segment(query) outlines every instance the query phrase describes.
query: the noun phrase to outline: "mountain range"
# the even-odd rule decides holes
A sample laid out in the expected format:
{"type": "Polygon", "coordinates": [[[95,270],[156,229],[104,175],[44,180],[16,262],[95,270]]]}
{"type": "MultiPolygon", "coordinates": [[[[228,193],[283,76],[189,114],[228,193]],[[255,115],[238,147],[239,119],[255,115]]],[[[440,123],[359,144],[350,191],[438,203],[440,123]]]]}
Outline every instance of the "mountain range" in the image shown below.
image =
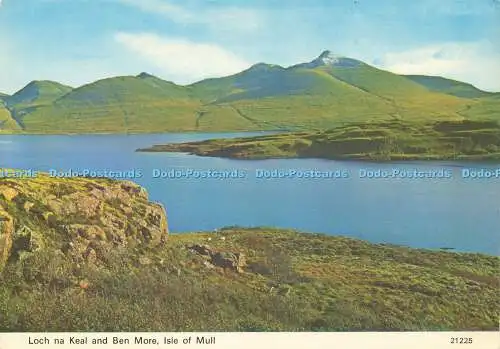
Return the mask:
{"type": "Polygon", "coordinates": [[[485,92],[467,83],[434,76],[412,75],[400,75],[379,69],[356,59],[334,55],[329,51],[325,51],[312,61],[287,67],[263,63],[258,63],[239,73],[230,76],[208,79],[184,86],[144,73],[134,76],[122,76],[104,79],[76,88],[51,81],[33,81],[12,95],[0,94],[0,133],[117,133],[211,131],[301,130],[318,130],[352,122],[395,120],[500,120],[500,93],[485,92]]]}

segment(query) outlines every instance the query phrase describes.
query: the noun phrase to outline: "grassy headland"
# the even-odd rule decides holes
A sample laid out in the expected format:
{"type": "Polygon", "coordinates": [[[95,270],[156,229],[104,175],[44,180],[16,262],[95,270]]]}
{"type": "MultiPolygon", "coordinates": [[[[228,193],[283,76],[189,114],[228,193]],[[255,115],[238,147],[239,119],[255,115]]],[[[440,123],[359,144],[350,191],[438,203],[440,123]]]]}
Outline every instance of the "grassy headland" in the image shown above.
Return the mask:
{"type": "Polygon", "coordinates": [[[101,179],[54,179],[42,175],[36,178],[0,179],[0,331],[314,331],[497,330],[500,301],[498,291],[500,258],[488,255],[425,250],[371,243],[354,239],[271,228],[250,228],[228,227],[218,231],[167,235],[165,212],[161,207],[148,201],[146,192],[135,184],[101,179]]]}
{"type": "Polygon", "coordinates": [[[223,139],[216,139],[197,142],[164,144],[137,150],[145,152],[185,152],[202,156],[222,157],[244,159],[293,158],[355,159],[364,160],[500,160],[500,124],[495,121],[448,121],[425,123],[391,121],[387,122],[355,123],[319,132],[300,132],[243,138],[223,139]]]}

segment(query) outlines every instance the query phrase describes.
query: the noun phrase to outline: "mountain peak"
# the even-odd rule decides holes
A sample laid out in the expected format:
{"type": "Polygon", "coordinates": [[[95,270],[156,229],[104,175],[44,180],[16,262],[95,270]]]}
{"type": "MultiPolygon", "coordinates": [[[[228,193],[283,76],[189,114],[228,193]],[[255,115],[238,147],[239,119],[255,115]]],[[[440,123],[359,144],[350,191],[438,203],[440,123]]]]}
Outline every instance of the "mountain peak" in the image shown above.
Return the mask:
{"type": "Polygon", "coordinates": [[[331,65],[339,62],[340,59],[345,57],[343,57],[339,55],[337,55],[332,52],[328,50],[324,50],[318,57],[317,60],[323,61],[322,62],[326,65],[331,65]]]}
{"type": "Polygon", "coordinates": [[[72,87],[64,85],[60,83],[54,81],[48,80],[34,80],[30,82],[20,90],[15,93],[7,99],[7,104],[12,105],[22,103],[33,103],[36,101],[44,100],[45,101],[52,101],[58,98],[71,91],[72,87]]]}
{"type": "Polygon", "coordinates": [[[324,50],[317,58],[310,62],[297,65],[300,67],[309,68],[311,69],[324,66],[327,67],[354,67],[358,66],[363,63],[359,61],[351,58],[346,57],[336,54],[329,50],[324,50]]]}
{"type": "Polygon", "coordinates": [[[261,63],[263,62],[252,65],[249,69],[248,67],[247,71],[267,71],[275,69],[283,69],[282,67],[278,65],[273,64],[261,63]]]}
{"type": "Polygon", "coordinates": [[[57,82],[49,80],[31,80],[25,87],[35,86],[37,87],[50,86],[61,86],[61,84],[57,82]]]}
{"type": "Polygon", "coordinates": [[[146,78],[157,78],[153,75],[145,72],[141,72],[141,73],[137,75],[137,78],[143,79],[146,78]]]}

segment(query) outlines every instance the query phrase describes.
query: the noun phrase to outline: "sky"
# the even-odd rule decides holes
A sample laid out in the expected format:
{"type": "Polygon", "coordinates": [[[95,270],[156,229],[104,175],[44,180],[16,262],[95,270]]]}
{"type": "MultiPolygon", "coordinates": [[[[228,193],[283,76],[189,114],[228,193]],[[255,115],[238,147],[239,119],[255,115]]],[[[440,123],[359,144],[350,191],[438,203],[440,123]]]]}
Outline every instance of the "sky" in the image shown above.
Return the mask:
{"type": "Polygon", "coordinates": [[[417,74],[436,75],[468,82],[487,91],[500,91],[500,0],[280,0],[65,0],[0,0],[0,92],[12,93],[33,80],[53,80],[75,87],[103,78],[147,72],[180,84],[187,84],[206,78],[229,75],[243,70],[256,63],[263,62],[287,66],[312,60],[325,50],[344,56],[358,59],[382,69],[401,74],[417,74]]]}

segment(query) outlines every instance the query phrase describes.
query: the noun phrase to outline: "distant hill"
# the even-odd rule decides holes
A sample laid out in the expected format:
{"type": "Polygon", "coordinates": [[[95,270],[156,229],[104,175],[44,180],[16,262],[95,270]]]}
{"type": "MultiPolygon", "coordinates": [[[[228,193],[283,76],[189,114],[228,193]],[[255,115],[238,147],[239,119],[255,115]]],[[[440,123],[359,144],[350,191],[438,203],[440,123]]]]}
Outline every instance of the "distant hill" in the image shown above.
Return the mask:
{"type": "Polygon", "coordinates": [[[440,92],[452,95],[459,97],[470,98],[492,97],[494,93],[483,91],[470,84],[454,80],[441,77],[434,76],[414,75],[406,75],[407,78],[423,86],[432,91],[440,92]]]}
{"type": "Polygon", "coordinates": [[[76,88],[53,102],[22,117],[26,128],[43,132],[122,132],[132,130],[142,132],[171,129],[175,130],[177,124],[180,131],[189,124],[194,125],[195,110],[202,104],[191,98],[186,87],[180,86],[145,73],[141,73],[137,76],[126,76],[104,79],[76,88]]]}
{"type": "Polygon", "coordinates": [[[137,76],[127,76],[110,78],[97,81],[70,91],[54,102],[54,106],[77,107],[91,107],[97,105],[106,105],[116,103],[124,103],[135,100],[156,101],[160,99],[185,99],[189,98],[186,89],[171,82],[165,81],[151,75],[144,73],[137,76]]]}
{"type": "Polygon", "coordinates": [[[378,69],[356,59],[335,55],[327,50],[309,62],[301,63],[288,67],[263,63],[259,63],[239,73],[230,76],[208,79],[186,86],[181,86],[146,73],[135,76],[124,76],[105,79],[73,89],[55,82],[45,81],[32,82],[11,97],[5,98],[6,104],[17,124],[22,126],[25,132],[48,133],[136,132],[230,131],[280,130],[318,130],[352,122],[395,120],[433,120],[500,119],[500,99],[494,94],[482,91],[468,84],[437,77],[399,75],[378,69]]]}
{"type": "Polygon", "coordinates": [[[16,109],[20,109],[50,104],[73,89],[71,87],[55,82],[42,80],[44,81],[33,81],[11,96],[5,98],[6,104],[11,107],[16,109]]]}
{"type": "Polygon", "coordinates": [[[2,101],[9,114],[9,118],[2,124],[0,124],[0,131],[4,132],[7,130],[17,131],[21,129],[27,131],[23,121],[23,117],[28,114],[34,112],[39,108],[44,106],[48,106],[73,89],[70,87],[57,82],[42,80],[44,81],[33,81],[11,96],[4,96],[2,101]]]}

